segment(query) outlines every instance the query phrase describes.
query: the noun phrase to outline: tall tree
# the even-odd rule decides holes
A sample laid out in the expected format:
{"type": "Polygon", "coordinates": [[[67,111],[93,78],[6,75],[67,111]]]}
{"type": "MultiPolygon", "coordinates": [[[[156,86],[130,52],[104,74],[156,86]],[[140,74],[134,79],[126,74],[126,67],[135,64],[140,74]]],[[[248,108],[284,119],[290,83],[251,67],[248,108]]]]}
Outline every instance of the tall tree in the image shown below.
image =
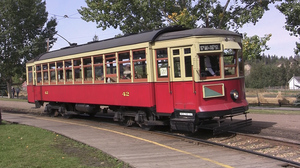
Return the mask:
{"type": "Polygon", "coordinates": [[[150,30],[168,25],[183,25],[187,27],[196,27],[199,22],[200,27],[210,27],[224,29],[229,29],[230,27],[236,30],[247,23],[256,23],[263,15],[266,10],[269,10],[268,5],[276,0],[235,0],[230,4],[231,0],[227,0],[222,4],[220,0],[153,0],[86,0],[87,6],[89,7],[82,7],[78,10],[84,20],[89,21],[96,22],[99,28],[105,29],[109,27],[118,28],[124,33],[137,33],[143,31],[150,30]]]}
{"type": "Polygon", "coordinates": [[[264,37],[260,37],[256,35],[252,36],[253,37],[248,37],[246,33],[243,36],[243,59],[246,60],[252,61],[253,60],[260,59],[261,57],[261,53],[265,51],[265,50],[269,50],[269,48],[267,45],[267,41],[269,41],[272,35],[270,34],[265,35],[264,37]]]}
{"type": "MultiPolygon", "coordinates": [[[[290,31],[291,33],[289,34],[296,36],[297,38],[300,34],[300,5],[299,0],[286,0],[286,1],[277,6],[278,10],[282,12],[285,15],[286,19],[286,24],[285,26],[286,30],[290,31]]],[[[298,54],[300,51],[300,43],[296,42],[296,45],[295,54],[298,54]]]]}
{"type": "Polygon", "coordinates": [[[12,77],[16,75],[23,76],[23,80],[25,75],[25,63],[30,60],[36,57],[47,50],[47,45],[46,38],[49,38],[50,48],[56,40],[53,36],[56,34],[55,26],[57,25],[56,19],[52,18],[48,21],[47,20],[48,13],[46,11],[46,4],[41,0],[1,0],[0,3],[0,69],[1,77],[7,84],[7,89],[10,96],[11,93],[12,77]]]}

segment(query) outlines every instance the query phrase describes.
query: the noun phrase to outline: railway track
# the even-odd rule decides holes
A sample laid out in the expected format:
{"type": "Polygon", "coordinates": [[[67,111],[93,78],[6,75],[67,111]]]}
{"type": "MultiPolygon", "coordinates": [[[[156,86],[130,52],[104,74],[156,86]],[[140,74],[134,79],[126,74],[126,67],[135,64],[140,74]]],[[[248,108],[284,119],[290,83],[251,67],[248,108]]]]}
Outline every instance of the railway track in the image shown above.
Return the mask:
{"type": "MultiPolygon", "coordinates": [[[[294,168],[300,168],[300,144],[272,138],[268,138],[257,135],[242,134],[237,132],[230,132],[217,136],[213,136],[211,132],[206,131],[200,134],[185,134],[181,133],[171,132],[166,128],[161,128],[160,131],[156,130],[150,132],[153,133],[158,134],[166,136],[171,136],[187,142],[192,143],[196,145],[203,145],[203,144],[219,146],[245,152],[269,158],[280,161],[285,163],[281,167],[294,168]]],[[[111,121],[108,116],[103,118],[97,117],[91,118],[87,116],[80,116],[73,119],[86,123],[87,120],[89,124],[95,125],[96,123],[90,123],[91,120],[98,123],[100,120],[102,126],[112,127],[120,129],[128,129],[140,131],[147,131],[137,127],[131,127],[121,126],[117,123],[111,121]]]]}
{"type": "Polygon", "coordinates": [[[186,139],[186,141],[190,141],[191,143],[198,144],[202,143],[220,146],[232,149],[249,153],[265,157],[284,162],[285,164],[281,167],[291,167],[300,168],[300,145],[298,144],[288,142],[284,141],[271,139],[258,136],[253,136],[244,134],[236,133],[228,133],[227,136],[216,138],[203,139],[202,135],[191,136],[187,136],[183,134],[166,133],[169,135],[172,135],[177,137],[186,139]]]}

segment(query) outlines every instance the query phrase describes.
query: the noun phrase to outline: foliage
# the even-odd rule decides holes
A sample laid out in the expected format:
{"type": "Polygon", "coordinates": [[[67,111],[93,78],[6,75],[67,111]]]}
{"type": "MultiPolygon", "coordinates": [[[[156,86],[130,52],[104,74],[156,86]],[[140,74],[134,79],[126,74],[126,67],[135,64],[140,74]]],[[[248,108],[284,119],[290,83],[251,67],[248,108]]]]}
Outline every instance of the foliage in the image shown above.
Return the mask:
{"type": "Polygon", "coordinates": [[[275,0],[254,1],[252,0],[235,0],[234,3],[229,3],[231,0],[227,0],[225,4],[222,4],[220,0],[167,0],[163,1],[157,0],[121,0],[117,1],[113,0],[86,0],[87,6],[89,7],[82,7],[78,10],[84,20],[88,21],[96,22],[99,28],[105,29],[111,27],[120,29],[124,34],[135,33],[155,29],[170,25],[183,25],[187,27],[194,27],[199,23],[201,27],[207,27],[225,29],[233,28],[235,31],[247,23],[251,23],[255,24],[263,15],[266,10],[269,10],[268,5],[275,2],[275,0]]]}
{"type": "Polygon", "coordinates": [[[243,54],[244,60],[250,60],[260,59],[261,57],[261,53],[265,51],[265,50],[269,50],[269,48],[267,45],[267,41],[269,41],[272,35],[273,34],[268,34],[263,37],[258,37],[260,36],[255,35],[251,37],[248,37],[246,33],[243,36],[243,54]]]}
{"type": "Polygon", "coordinates": [[[50,48],[56,40],[53,36],[56,32],[55,27],[57,24],[56,20],[52,18],[52,19],[47,22],[47,18],[48,14],[46,10],[45,2],[42,2],[42,0],[28,0],[24,1],[20,0],[0,0],[0,65],[0,70],[2,79],[6,81],[8,85],[8,90],[10,94],[10,88],[12,81],[12,76],[17,76],[17,78],[21,77],[25,80],[25,63],[30,60],[36,57],[47,50],[46,48],[47,44],[46,42],[46,38],[50,38],[49,39],[50,48]]]}
{"type": "MultiPolygon", "coordinates": [[[[286,22],[285,29],[291,32],[291,35],[295,35],[297,38],[300,34],[300,4],[298,0],[286,0],[286,1],[277,6],[277,9],[284,14],[286,18],[286,22]]],[[[300,51],[300,43],[297,43],[296,41],[296,47],[295,52],[297,55],[300,51]]]]}
{"type": "Polygon", "coordinates": [[[278,86],[287,86],[289,81],[293,75],[298,76],[300,76],[300,63],[299,65],[300,57],[298,56],[288,58],[284,58],[284,57],[279,58],[276,56],[262,56],[261,59],[251,60],[253,61],[248,61],[247,63],[251,65],[251,68],[250,73],[247,77],[246,75],[245,84],[247,88],[263,88],[271,86],[271,87],[278,86]]]}

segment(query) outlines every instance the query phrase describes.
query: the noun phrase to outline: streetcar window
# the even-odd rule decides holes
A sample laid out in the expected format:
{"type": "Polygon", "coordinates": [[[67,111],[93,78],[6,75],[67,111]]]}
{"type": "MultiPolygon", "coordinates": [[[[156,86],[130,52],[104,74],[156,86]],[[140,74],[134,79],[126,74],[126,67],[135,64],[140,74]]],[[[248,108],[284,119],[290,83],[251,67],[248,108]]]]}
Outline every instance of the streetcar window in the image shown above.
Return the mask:
{"type": "Polygon", "coordinates": [[[128,52],[122,52],[124,53],[120,53],[118,54],[119,66],[119,71],[120,69],[119,76],[121,81],[127,79],[128,82],[128,79],[131,79],[131,70],[130,57],[130,53],[128,52]]]}
{"type": "Polygon", "coordinates": [[[191,52],[191,48],[185,48],[184,50],[184,54],[190,54],[191,52]]]}
{"type": "Polygon", "coordinates": [[[220,67],[219,60],[220,56],[218,55],[201,55],[200,58],[200,73],[201,79],[206,79],[206,77],[216,76],[220,76],[220,67]]]}
{"type": "Polygon", "coordinates": [[[175,57],[173,58],[174,66],[174,76],[177,77],[181,77],[180,61],[180,57],[175,57]]]}
{"type": "Polygon", "coordinates": [[[116,59],[115,54],[107,54],[106,56],[105,54],[105,59],[106,73],[107,83],[112,83],[117,82],[116,71],[117,70],[116,63],[116,59]]]}
{"type": "Polygon", "coordinates": [[[104,80],[103,73],[104,75],[103,70],[103,57],[101,56],[96,56],[98,57],[94,57],[94,65],[95,81],[102,81],[104,80]]]}
{"type": "Polygon", "coordinates": [[[47,84],[49,82],[48,77],[48,64],[43,64],[43,84],[47,84]]]}
{"type": "Polygon", "coordinates": [[[50,69],[50,82],[55,83],[56,82],[55,69],[55,63],[51,63],[50,65],[49,63],[50,69]]]}
{"type": "Polygon", "coordinates": [[[37,79],[37,83],[38,85],[41,84],[42,77],[41,72],[42,74],[41,70],[41,66],[39,65],[37,65],[36,68],[37,79]]]}
{"type": "Polygon", "coordinates": [[[72,64],[71,60],[67,60],[66,62],[65,60],[65,73],[66,77],[64,78],[66,78],[66,82],[70,83],[71,82],[73,81],[72,76],[73,78],[72,68],[72,64]]]}
{"type": "Polygon", "coordinates": [[[180,54],[179,49],[175,49],[177,50],[173,50],[173,55],[179,55],[180,54]]]}
{"type": "Polygon", "coordinates": [[[63,62],[57,62],[57,76],[58,82],[63,83],[64,81],[63,65],[63,62]]]}
{"type": "Polygon", "coordinates": [[[238,53],[239,70],[239,74],[240,76],[244,76],[244,63],[242,55],[243,57],[242,52],[242,50],[238,50],[237,54],[238,53]]]}
{"type": "Polygon", "coordinates": [[[236,51],[238,50],[226,49],[225,48],[223,55],[224,53],[224,70],[225,76],[231,76],[236,75],[236,70],[237,62],[236,64],[237,58],[237,53],[236,51]]]}
{"type": "Polygon", "coordinates": [[[135,51],[133,51],[133,56],[134,70],[134,74],[135,74],[134,78],[137,79],[146,79],[147,77],[147,68],[146,53],[144,49],[143,50],[135,51]]]}
{"type": "Polygon", "coordinates": [[[91,61],[91,57],[87,57],[89,58],[84,58],[83,61],[83,65],[84,77],[84,81],[92,81],[92,68],[91,61]]]}
{"type": "Polygon", "coordinates": [[[76,59],[74,60],[73,60],[74,76],[74,81],[78,83],[82,82],[82,72],[81,63],[81,59],[76,59]]]}
{"type": "Polygon", "coordinates": [[[157,50],[156,51],[157,67],[157,72],[158,78],[167,78],[168,76],[168,56],[167,49],[159,49],[157,50]]]}
{"type": "Polygon", "coordinates": [[[192,71],[191,60],[191,56],[186,56],[184,57],[185,65],[185,76],[188,77],[192,77],[192,71]]]}
{"type": "Polygon", "coordinates": [[[33,80],[32,71],[32,67],[30,67],[32,66],[28,67],[28,84],[33,84],[33,80]]]}

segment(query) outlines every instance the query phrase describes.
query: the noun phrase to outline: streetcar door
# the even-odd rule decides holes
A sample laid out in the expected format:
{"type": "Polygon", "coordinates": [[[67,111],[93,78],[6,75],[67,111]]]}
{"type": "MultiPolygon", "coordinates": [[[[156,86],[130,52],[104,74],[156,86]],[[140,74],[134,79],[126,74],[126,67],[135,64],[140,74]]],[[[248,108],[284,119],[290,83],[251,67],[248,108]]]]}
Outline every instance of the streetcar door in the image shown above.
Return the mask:
{"type": "Polygon", "coordinates": [[[174,109],[177,110],[181,110],[185,109],[186,110],[190,109],[191,110],[195,108],[193,99],[194,99],[193,85],[192,76],[192,68],[191,47],[182,47],[178,48],[172,48],[171,51],[171,64],[170,73],[172,85],[172,90],[174,105],[174,109]]]}

